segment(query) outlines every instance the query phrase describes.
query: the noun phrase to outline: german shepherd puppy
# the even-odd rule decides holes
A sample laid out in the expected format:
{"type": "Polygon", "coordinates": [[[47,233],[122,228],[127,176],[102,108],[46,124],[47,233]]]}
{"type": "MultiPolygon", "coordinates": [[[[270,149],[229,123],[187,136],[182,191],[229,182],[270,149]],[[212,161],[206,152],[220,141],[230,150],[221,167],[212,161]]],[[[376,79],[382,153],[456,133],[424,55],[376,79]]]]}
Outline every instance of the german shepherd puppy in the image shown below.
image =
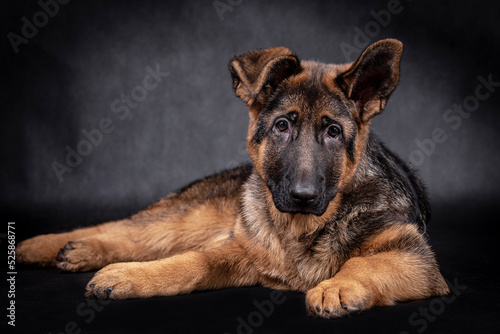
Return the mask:
{"type": "Polygon", "coordinates": [[[281,47],[252,51],[233,58],[229,65],[235,92],[248,106],[250,118],[247,145],[252,163],[205,178],[169,195],[131,218],[60,234],[41,235],[22,242],[17,248],[17,260],[22,263],[52,266],[69,272],[99,270],[86,287],[86,297],[120,299],[185,294],[195,290],[260,285],[274,289],[294,290],[306,293],[306,310],[311,315],[326,318],[336,318],[379,305],[391,305],[395,302],[449,294],[449,289],[441,274],[425,233],[429,214],[429,206],[421,181],[403,161],[385,147],[369,130],[371,119],[382,112],[399,79],[399,65],[403,49],[401,41],[386,39],[370,45],[354,63],[337,65],[301,60],[289,49],[281,47]]]}

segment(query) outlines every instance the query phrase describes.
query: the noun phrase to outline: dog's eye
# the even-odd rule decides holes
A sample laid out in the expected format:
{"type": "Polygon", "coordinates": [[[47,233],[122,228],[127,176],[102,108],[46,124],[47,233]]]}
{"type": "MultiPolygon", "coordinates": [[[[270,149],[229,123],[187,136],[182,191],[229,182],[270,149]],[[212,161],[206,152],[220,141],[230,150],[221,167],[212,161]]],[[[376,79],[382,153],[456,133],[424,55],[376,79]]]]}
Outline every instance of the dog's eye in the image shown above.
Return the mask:
{"type": "Polygon", "coordinates": [[[340,128],[338,126],[334,125],[333,125],[328,128],[328,135],[334,138],[340,134],[341,132],[340,128]]]}
{"type": "Polygon", "coordinates": [[[282,120],[277,121],[275,125],[276,129],[280,131],[280,132],[284,132],[288,130],[289,126],[288,121],[282,119],[282,120]]]}

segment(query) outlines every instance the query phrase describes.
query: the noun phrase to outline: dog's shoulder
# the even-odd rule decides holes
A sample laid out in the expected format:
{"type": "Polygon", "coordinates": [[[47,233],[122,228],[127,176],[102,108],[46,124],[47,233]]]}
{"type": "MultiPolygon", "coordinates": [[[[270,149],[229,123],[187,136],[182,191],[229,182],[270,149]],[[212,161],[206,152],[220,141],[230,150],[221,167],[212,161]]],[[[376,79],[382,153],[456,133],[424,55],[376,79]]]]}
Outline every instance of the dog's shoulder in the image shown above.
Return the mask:
{"type": "Polygon", "coordinates": [[[383,212],[404,218],[406,222],[414,223],[424,229],[430,218],[430,209],[424,184],[413,169],[406,162],[390,149],[374,134],[370,133],[363,157],[359,164],[357,172],[351,183],[342,193],[342,207],[350,211],[359,210],[363,211],[383,212]]]}

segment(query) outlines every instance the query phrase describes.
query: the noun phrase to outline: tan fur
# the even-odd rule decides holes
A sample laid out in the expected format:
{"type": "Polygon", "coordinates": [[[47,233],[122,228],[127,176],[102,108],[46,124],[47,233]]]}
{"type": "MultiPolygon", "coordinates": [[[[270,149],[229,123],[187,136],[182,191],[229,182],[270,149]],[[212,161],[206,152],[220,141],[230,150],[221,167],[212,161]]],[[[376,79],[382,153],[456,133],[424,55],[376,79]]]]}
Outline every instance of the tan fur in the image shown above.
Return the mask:
{"type": "Polygon", "coordinates": [[[70,240],[77,240],[98,234],[105,229],[105,224],[94,227],[83,228],[70,232],[55,234],[49,234],[37,236],[21,243],[16,248],[16,260],[21,263],[30,264],[35,264],[43,267],[50,266],[54,266],[56,263],[56,256],[59,250],[65,246],[70,240]]]}
{"type": "Polygon", "coordinates": [[[380,248],[401,237],[410,235],[416,238],[423,238],[414,225],[406,224],[404,225],[396,225],[379,233],[367,241],[361,249],[358,257],[354,257],[345,262],[337,274],[332,278],[324,281],[307,293],[306,300],[308,312],[312,315],[330,318],[342,317],[353,311],[365,310],[374,306],[392,305],[399,301],[426,298],[431,295],[445,295],[450,292],[436,266],[430,268],[427,260],[417,255],[399,251],[379,252],[380,248]],[[439,291],[431,291],[429,281],[421,279],[432,275],[439,283],[439,291]]]}
{"type": "MultiPolygon", "coordinates": [[[[377,305],[390,305],[396,302],[445,294],[449,291],[427,242],[414,223],[404,222],[408,218],[390,205],[396,203],[403,213],[409,206],[409,200],[395,198],[388,202],[384,199],[347,208],[343,202],[349,191],[361,183],[373,181],[374,176],[363,157],[366,152],[371,117],[382,111],[389,95],[397,83],[402,46],[396,40],[385,40],[370,46],[354,64],[324,65],[313,62],[303,62],[298,72],[299,60],[288,48],[275,48],[255,51],[234,58],[230,65],[235,92],[248,106],[250,113],[248,149],[253,165],[224,172],[204,179],[163,199],[128,219],[66,233],[37,236],[22,242],[17,248],[17,260],[22,263],[57,267],[64,271],[84,271],[100,269],[87,286],[87,297],[122,299],[172,295],[207,289],[260,284],[267,287],[305,292],[307,310],[311,315],[329,318],[340,317],[357,310],[364,310],[377,305]],[[359,82],[372,57],[380,56],[377,49],[389,54],[392,68],[387,89],[368,99],[361,93],[358,101],[343,99],[346,109],[351,110],[355,125],[345,128],[346,135],[357,133],[352,160],[343,151],[338,195],[325,202],[326,211],[320,215],[281,212],[275,205],[271,192],[266,184],[266,168],[273,168],[274,161],[269,161],[270,143],[265,137],[258,143],[253,140],[264,105],[272,95],[279,79],[293,85],[309,84],[315,70],[322,70],[321,85],[332,94],[356,95],[359,82]],[[353,236],[356,220],[370,212],[390,212],[386,222],[357,244],[353,236]]],[[[297,95],[288,101],[291,110],[302,110],[304,101],[297,95]]],[[[318,98],[314,115],[320,118],[328,114],[329,105],[322,105],[318,98]]],[[[304,161],[292,161],[307,168],[315,156],[304,154],[304,161]]],[[[306,151],[314,138],[310,135],[302,148],[306,151]]]]}
{"type": "MultiPolygon", "coordinates": [[[[427,283],[420,278],[427,275],[426,264],[417,256],[401,252],[391,251],[373,255],[369,257],[356,257],[348,260],[334,277],[324,281],[315,288],[307,292],[306,303],[310,314],[318,316],[332,318],[344,316],[352,311],[365,310],[374,306],[392,305],[398,301],[427,298],[430,294],[427,283]]],[[[445,289],[441,294],[446,294],[450,291],[445,289]]]]}

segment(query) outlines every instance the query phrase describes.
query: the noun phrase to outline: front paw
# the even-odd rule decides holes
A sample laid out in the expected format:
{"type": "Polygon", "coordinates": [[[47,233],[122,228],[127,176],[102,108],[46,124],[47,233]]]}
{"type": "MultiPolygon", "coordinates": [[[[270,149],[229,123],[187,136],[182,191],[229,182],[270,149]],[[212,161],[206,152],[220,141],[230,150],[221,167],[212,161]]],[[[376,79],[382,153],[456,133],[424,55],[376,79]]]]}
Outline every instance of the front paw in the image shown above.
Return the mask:
{"type": "Polygon", "coordinates": [[[314,288],[308,291],[306,295],[306,308],[309,315],[317,317],[328,318],[338,318],[346,316],[352,313],[368,309],[374,305],[374,294],[372,293],[358,281],[354,280],[342,280],[333,278],[324,281],[314,288]]]}
{"type": "Polygon", "coordinates": [[[119,263],[111,264],[98,271],[86,287],[86,292],[85,296],[88,298],[107,299],[120,299],[139,298],[150,297],[148,286],[152,283],[143,275],[144,271],[144,263],[129,262],[131,263],[119,263]]]}

